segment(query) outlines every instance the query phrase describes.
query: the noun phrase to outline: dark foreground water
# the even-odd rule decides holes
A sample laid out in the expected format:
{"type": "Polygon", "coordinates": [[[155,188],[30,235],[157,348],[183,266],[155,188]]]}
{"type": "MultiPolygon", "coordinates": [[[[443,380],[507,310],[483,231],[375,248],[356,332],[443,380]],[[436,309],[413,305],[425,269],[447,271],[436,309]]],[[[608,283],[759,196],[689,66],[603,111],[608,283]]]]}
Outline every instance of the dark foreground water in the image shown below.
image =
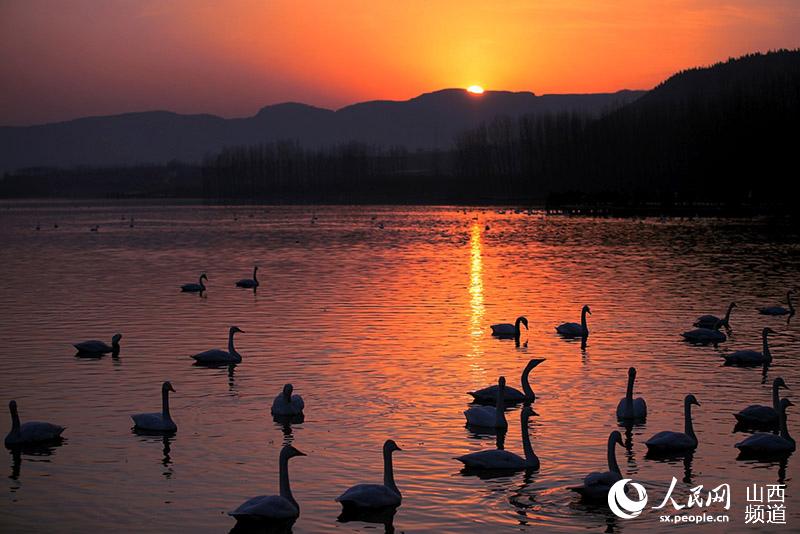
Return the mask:
{"type": "MultiPolygon", "coordinates": [[[[629,434],[630,450],[616,449],[623,473],[647,487],[652,505],[660,504],[674,475],[676,502],[685,504],[691,487],[731,484],[730,523],[702,530],[751,531],[745,523],[746,486],[786,482],[786,531],[800,529],[798,454],[783,463],[738,461],[732,413],[751,403],[769,404],[771,379],[784,376],[792,399],[800,388],[800,321],[758,316],[755,307],[780,303],[800,279],[800,237],[790,229],[753,220],[610,220],[555,217],[480,209],[393,207],[271,207],[241,208],[30,205],[0,204],[0,389],[4,401],[17,399],[24,420],[46,420],[67,426],[64,445],[15,457],[9,451],[0,464],[6,474],[0,506],[0,531],[53,532],[95,531],[221,532],[234,526],[226,513],[251,496],[277,492],[277,453],[289,441],[309,456],[292,460],[289,475],[302,511],[294,532],[376,532],[393,527],[358,522],[338,523],[336,496],[351,484],[382,480],[381,444],[390,436],[404,449],[395,455],[396,479],[405,499],[392,525],[398,532],[671,531],[679,527],[659,521],[659,514],[676,512],[671,505],[630,520],[618,519],[605,508],[584,506],[567,490],[591,470],[605,470],[607,436],[617,425],[614,408],[624,394],[627,367],[638,367],[637,393],[648,400],[650,419],[629,434]],[[495,446],[494,436],[471,433],[464,425],[467,391],[493,383],[501,373],[517,388],[522,365],[534,356],[548,359],[531,374],[537,397],[530,435],[542,469],[487,479],[463,475],[453,456],[495,446]],[[646,460],[643,442],[658,430],[683,430],[682,398],[691,391],[702,404],[693,411],[700,445],[691,461],[646,460]],[[722,313],[729,300],[737,300],[731,339],[717,348],[686,345],[679,336],[700,313],[722,313]],[[173,383],[172,412],[180,430],[170,439],[132,434],[129,413],[159,410],[161,381],[173,383]],[[720,354],[741,348],[759,348],[764,325],[791,335],[773,337],[774,364],[765,380],[760,369],[724,368],[720,354]],[[236,341],[245,361],[232,372],[194,367],[188,355],[225,344],[229,325],[245,330],[236,341]],[[284,428],[269,416],[271,400],[288,381],[306,402],[305,422],[284,428]],[[120,358],[76,359],[70,343],[93,338],[108,340],[117,330],[124,334],[120,358]],[[592,307],[587,347],[555,336],[555,324],[577,320],[584,302],[592,307]],[[520,344],[490,337],[488,326],[525,314],[531,323],[520,344]],[[195,280],[202,270],[209,276],[205,295],[180,294],[178,285],[195,280]],[[234,288],[235,279],[250,277],[254,263],[261,267],[258,292],[234,288]]],[[[509,410],[505,448],[520,453],[519,406],[509,410]]],[[[790,408],[789,428],[800,436],[800,407],[790,408]]],[[[2,417],[3,435],[11,425],[8,415],[2,417]]],[[[717,505],[700,511],[725,512],[717,505]]]]}

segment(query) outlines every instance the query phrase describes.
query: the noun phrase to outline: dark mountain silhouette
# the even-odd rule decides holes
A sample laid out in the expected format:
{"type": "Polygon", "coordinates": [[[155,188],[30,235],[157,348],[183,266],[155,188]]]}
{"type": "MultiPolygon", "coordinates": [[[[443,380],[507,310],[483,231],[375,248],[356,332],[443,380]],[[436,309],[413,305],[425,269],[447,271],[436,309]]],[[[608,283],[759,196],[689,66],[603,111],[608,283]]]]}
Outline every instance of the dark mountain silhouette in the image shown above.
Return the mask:
{"type": "Polygon", "coordinates": [[[529,92],[488,91],[481,96],[474,96],[461,89],[448,89],[422,95],[406,101],[373,101],[356,104],[334,111],[296,103],[286,103],[264,107],[254,117],[227,119],[207,114],[188,115],[159,111],[82,118],[65,122],[23,127],[0,127],[0,172],[27,167],[111,166],[174,161],[196,162],[226,146],[252,145],[286,139],[294,140],[306,147],[321,147],[353,141],[385,146],[402,145],[411,150],[439,148],[450,149],[457,133],[500,115],[516,117],[528,114],[537,115],[570,111],[597,115],[630,102],[642,95],[642,91],[622,91],[610,94],[560,95],[537,96],[529,92]]]}

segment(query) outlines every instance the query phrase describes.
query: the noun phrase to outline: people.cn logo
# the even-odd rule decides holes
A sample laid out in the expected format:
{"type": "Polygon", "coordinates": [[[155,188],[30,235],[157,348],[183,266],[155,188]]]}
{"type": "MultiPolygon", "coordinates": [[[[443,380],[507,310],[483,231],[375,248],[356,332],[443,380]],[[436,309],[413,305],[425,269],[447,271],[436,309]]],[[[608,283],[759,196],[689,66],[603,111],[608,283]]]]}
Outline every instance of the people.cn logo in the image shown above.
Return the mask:
{"type": "Polygon", "coordinates": [[[608,493],[608,505],[612,512],[617,516],[623,519],[632,519],[640,515],[647,503],[648,498],[645,488],[640,484],[631,481],[631,479],[621,479],[612,486],[608,493]],[[625,486],[630,482],[631,487],[635,489],[637,493],[637,500],[632,500],[626,495],[625,486]]]}

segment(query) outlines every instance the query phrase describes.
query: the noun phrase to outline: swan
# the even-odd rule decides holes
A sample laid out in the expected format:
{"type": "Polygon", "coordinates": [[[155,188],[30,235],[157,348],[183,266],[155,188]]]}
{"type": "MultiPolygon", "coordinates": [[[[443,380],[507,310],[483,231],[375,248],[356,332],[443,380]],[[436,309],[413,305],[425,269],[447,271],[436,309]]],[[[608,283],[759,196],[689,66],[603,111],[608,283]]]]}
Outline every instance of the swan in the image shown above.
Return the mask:
{"type": "Polygon", "coordinates": [[[772,386],[772,394],[773,406],[755,405],[750,405],[734,415],[738,423],[747,427],[757,427],[769,429],[779,429],[780,398],[779,393],[780,388],[788,389],[788,387],[780,376],[774,379],[772,386]]]}
{"type": "MultiPolygon", "coordinates": [[[[532,389],[529,382],[529,375],[532,370],[547,359],[531,359],[523,370],[521,377],[522,392],[512,387],[506,387],[504,393],[504,402],[508,404],[515,404],[521,402],[526,402],[531,403],[535,401],[535,394],[532,389]]],[[[493,385],[482,389],[467,393],[473,397],[476,402],[487,403],[496,403],[498,385],[493,385]]]]}
{"type": "Polygon", "coordinates": [[[584,305],[581,312],[581,323],[564,323],[556,327],[557,333],[565,337],[585,337],[589,335],[589,331],[587,325],[586,316],[587,312],[591,316],[591,311],[588,305],[584,305]]]}
{"type": "Polygon", "coordinates": [[[300,395],[292,395],[293,388],[292,384],[285,384],[282,393],[275,397],[272,405],[271,412],[272,416],[291,416],[303,414],[304,402],[300,395]]]}
{"type": "Polygon", "coordinates": [[[540,466],[540,460],[535,454],[531,445],[528,428],[528,421],[530,417],[539,415],[529,406],[525,406],[521,411],[521,433],[525,458],[514,453],[500,449],[479,451],[455,458],[463,463],[466,469],[511,470],[519,470],[526,469],[537,470],[540,466]]]}
{"type": "Polygon", "coordinates": [[[253,272],[253,279],[241,279],[235,283],[237,287],[246,288],[255,288],[259,286],[259,282],[257,276],[258,266],[255,266],[253,272]]]}
{"type": "Polygon", "coordinates": [[[176,392],[169,381],[165,381],[162,385],[162,413],[148,413],[136,414],[131,416],[134,422],[134,428],[139,430],[155,432],[176,432],[177,426],[171,417],[169,409],[169,392],[176,392]]]}
{"type": "Polygon", "coordinates": [[[289,479],[288,464],[290,458],[307,455],[290,445],[286,445],[282,449],[279,456],[279,495],[261,496],[254,497],[246,501],[233,511],[227,514],[239,520],[262,521],[292,521],[299,517],[299,505],[292,495],[289,479]]]}
{"type": "Polygon", "coordinates": [[[520,337],[521,333],[520,324],[523,324],[528,331],[528,320],[523,316],[521,316],[516,319],[515,324],[504,323],[491,325],[492,335],[499,337],[520,337]]]}
{"type": "Polygon", "coordinates": [[[123,334],[117,333],[112,337],[111,345],[109,345],[104,342],[96,340],[90,340],[72,344],[77,350],[79,354],[94,354],[98,355],[106,353],[111,353],[118,354],[120,349],[119,341],[121,340],[123,334]]]}
{"type": "Polygon", "coordinates": [[[720,318],[714,315],[705,315],[698,317],[693,326],[700,328],[710,328],[717,329],[722,326],[730,328],[729,320],[732,310],[737,306],[735,302],[731,302],[729,305],[724,317],[720,318]]]}
{"type": "Polygon", "coordinates": [[[754,350],[742,350],[723,355],[726,365],[753,366],[772,363],[772,356],[769,348],[768,339],[768,334],[777,334],[777,332],[768,327],[762,330],[762,341],[763,351],[759,352],[754,350]]]}
{"type": "Polygon", "coordinates": [[[185,284],[181,286],[181,292],[202,292],[206,290],[206,287],[203,282],[204,280],[208,281],[206,273],[202,273],[199,278],[198,283],[191,283],[185,284]]]}
{"type": "Polygon", "coordinates": [[[39,443],[54,442],[60,440],[65,427],[45,422],[31,421],[21,424],[17,409],[17,404],[15,400],[9,401],[9,408],[12,420],[12,428],[5,438],[5,446],[9,448],[31,444],[39,443]]]}
{"type": "Polygon", "coordinates": [[[502,375],[498,381],[497,389],[496,404],[495,408],[487,406],[478,406],[472,407],[463,412],[465,416],[468,425],[491,428],[501,428],[505,429],[508,425],[504,413],[505,385],[505,379],[502,375]]]}
{"type": "Polygon", "coordinates": [[[663,431],[656,434],[645,442],[649,454],[679,454],[693,451],[698,446],[698,441],[693,429],[691,411],[691,405],[695,405],[700,406],[694,395],[690,394],[685,397],[684,404],[685,429],[683,433],[671,431],[663,431]]]}
{"type": "Polygon", "coordinates": [[[716,344],[727,340],[727,335],[718,329],[720,322],[713,328],[705,328],[703,327],[688,331],[681,334],[685,341],[693,343],[712,343],[716,344]]]}
{"type": "Polygon", "coordinates": [[[351,487],[334,500],[341,503],[344,509],[361,509],[396,508],[401,504],[402,496],[396,485],[393,474],[392,452],[402,450],[392,439],[384,441],[383,449],[384,471],[384,484],[359,484],[351,487]]]}
{"type": "Polygon", "coordinates": [[[642,420],[646,419],[647,413],[646,401],[641,397],[633,399],[633,390],[636,373],[635,367],[630,367],[628,371],[628,378],[626,396],[619,401],[616,413],[617,419],[630,421],[635,420],[642,420]]]}
{"type": "Polygon", "coordinates": [[[752,435],[735,445],[741,452],[742,455],[751,457],[766,456],[773,456],[793,453],[796,449],[796,441],[789,435],[786,417],[786,407],[795,405],[789,399],[785,398],[780,401],[779,418],[780,435],[769,433],[757,433],[752,435]]]}
{"type": "Polygon", "coordinates": [[[607,449],[607,458],[609,471],[603,472],[592,472],[584,478],[582,486],[572,487],[569,489],[578,493],[584,500],[591,501],[602,501],[606,499],[609,490],[613,484],[622,479],[621,472],[616,459],[615,450],[615,445],[624,446],[622,437],[619,431],[614,431],[609,434],[607,449]]]}
{"type": "Polygon", "coordinates": [[[792,301],[792,295],[795,291],[791,290],[787,292],[787,299],[788,309],[781,306],[777,306],[763,307],[758,309],[758,312],[763,315],[770,315],[774,316],[785,315],[794,315],[795,311],[792,301]]]}
{"type": "Polygon", "coordinates": [[[245,333],[236,326],[231,326],[229,330],[228,345],[228,352],[221,349],[211,349],[191,356],[197,363],[204,364],[220,364],[241,363],[242,359],[241,355],[234,349],[234,333],[245,333]]]}

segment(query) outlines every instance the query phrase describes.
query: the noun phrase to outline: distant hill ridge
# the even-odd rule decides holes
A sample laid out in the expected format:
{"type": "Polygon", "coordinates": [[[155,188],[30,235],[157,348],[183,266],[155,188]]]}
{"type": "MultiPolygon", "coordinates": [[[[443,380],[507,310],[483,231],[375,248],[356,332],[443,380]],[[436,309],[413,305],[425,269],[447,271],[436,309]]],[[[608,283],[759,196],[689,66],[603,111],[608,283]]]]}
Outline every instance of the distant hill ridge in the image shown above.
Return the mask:
{"type": "Polygon", "coordinates": [[[227,119],[208,114],[185,115],[166,111],[134,112],[108,116],[86,117],[62,122],[22,127],[0,127],[0,171],[36,166],[105,166],[168,162],[172,160],[196,162],[226,146],[250,145],[284,139],[296,140],[306,146],[322,146],[357,141],[386,146],[400,145],[412,149],[451,148],[455,135],[499,115],[515,117],[528,114],[576,112],[598,115],[634,101],[642,95],[643,91],[620,91],[616,93],[548,95],[538,96],[530,92],[488,91],[479,97],[460,89],[444,89],[401,101],[378,100],[353,104],[335,111],[294,102],[265,106],[252,117],[227,119]]]}

